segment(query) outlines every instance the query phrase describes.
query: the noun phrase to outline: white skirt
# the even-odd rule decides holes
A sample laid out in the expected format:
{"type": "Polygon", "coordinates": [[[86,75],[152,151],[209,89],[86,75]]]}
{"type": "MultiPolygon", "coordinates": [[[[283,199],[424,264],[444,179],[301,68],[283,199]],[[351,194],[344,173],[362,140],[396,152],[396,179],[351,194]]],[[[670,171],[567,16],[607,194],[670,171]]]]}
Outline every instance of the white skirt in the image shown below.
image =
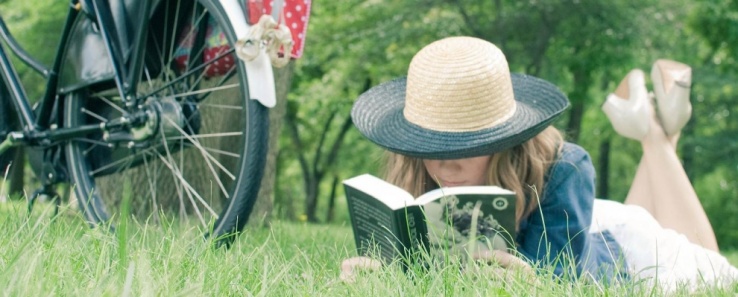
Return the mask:
{"type": "Polygon", "coordinates": [[[645,281],[653,285],[658,284],[665,290],[670,291],[685,285],[689,290],[694,290],[702,286],[723,286],[738,280],[738,269],[730,264],[725,257],[715,252],[692,243],[683,235],[671,229],[663,228],[648,211],[639,206],[622,204],[614,201],[595,199],[592,224],[590,232],[609,231],[620,246],[627,265],[629,275],[636,281],[640,280],[645,281]]]}

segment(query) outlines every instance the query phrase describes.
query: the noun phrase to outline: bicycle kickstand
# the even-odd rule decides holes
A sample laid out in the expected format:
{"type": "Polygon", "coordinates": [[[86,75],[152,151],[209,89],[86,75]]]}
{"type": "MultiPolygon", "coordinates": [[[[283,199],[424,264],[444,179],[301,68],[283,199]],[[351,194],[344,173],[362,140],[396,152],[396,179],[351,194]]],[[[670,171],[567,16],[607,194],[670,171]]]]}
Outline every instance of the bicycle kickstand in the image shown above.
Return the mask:
{"type": "Polygon", "coordinates": [[[42,195],[50,198],[54,204],[54,211],[53,215],[55,216],[58,214],[61,203],[61,197],[57,194],[52,185],[45,185],[40,189],[34,191],[28,201],[28,214],[30,215],[36,200],[42,195]]]}

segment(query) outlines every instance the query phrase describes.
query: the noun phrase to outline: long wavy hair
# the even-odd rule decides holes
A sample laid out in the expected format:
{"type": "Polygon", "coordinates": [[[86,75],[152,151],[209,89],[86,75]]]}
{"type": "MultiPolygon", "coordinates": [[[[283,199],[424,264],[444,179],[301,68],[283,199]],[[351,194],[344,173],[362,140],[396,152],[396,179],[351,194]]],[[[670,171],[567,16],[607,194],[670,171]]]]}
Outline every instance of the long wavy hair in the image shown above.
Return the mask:
{"type": "MultiPolygon", "coordinates": [[[[543,196],[544,183],[545,175],[557,156],[563,143],[562,133],[554,127],[550,126],[533,138],[508,150],[491,155],[489,163],[487,184],[500,186],[516,193],[516,226],[523,219],[528,217],[539,205],[539,197],[543,196]]],[[[416,197],[439,186],[428,173],[423,164],[422,159],[409,157],[395,153],[387,152],[384,179],[402,188],[416,197]]]]}

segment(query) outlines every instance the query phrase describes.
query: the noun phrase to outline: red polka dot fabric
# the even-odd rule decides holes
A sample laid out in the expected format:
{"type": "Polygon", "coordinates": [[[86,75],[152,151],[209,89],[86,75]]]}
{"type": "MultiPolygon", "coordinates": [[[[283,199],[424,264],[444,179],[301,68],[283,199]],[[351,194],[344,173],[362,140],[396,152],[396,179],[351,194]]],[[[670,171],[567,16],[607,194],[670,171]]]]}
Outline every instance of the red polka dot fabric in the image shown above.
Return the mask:
{"type": "MultiPolygon", "coordinates": [[[[207,27],[205,45],[205,49],[203,53],[203,63],[210,63],[204,70],[204,76],[207,78],[219,76],[226,74],[234,67],[235,59],[234,54],[222,55],[230,49],[225,35],[221,28],[215,24],[214,20],[211,18],[207,27]]],[[[179,45],[175,52],[175,67],[180,71],[186,71],[188,61],[192,47],[194,36],[196,36],[197,30],[193,30],[189,25],[182,29],[179,45]]]]}
{"type": "MultiPolygon", "coordinates": [[[[214,20],[211,18],[207,27],[206,37],[206,46],[203,59],[203,63],[211,63],[205,69],[205,77],[209,78],[223,75],[227,73],[234,67],[236,58],[233,54],[225,55],[220,55],[230,49],[225,36],[221,28],[215,24],[214,20]]],[[[283,0],[284,5],[279,22],[285,24],[290,30],[294,44],[291,54],[292,58],[301,58],[303,51],[305,37],[311,4],[311,0],[283,0]]],[[[193,38],[197,32],[187,25],[180,33],[178,46],[175,52],[175,67],[180,71],[186,71],[188,61],[192,48],[193,38]]],[[[249,22],[254,25],[263,14],[271,14],[273,0],[248,0],[249,22]]]]}
{"type": "Polygon", "coordinates": [[[205,70],[205,76],[210,77],[224,75],[234,67],[234,59],[233,54],[223,55],[223,53],[227,52],[230,48],[227,42],[227,38],[221,28],[215,24],[211,24],[207,29],[206,38],[206,42],[207,46],[204,52],[204,57],[205,61],[213,61],[213,63],[207,66],[205,70]]]}
{"type": "MultiPolygon", "coordinates": [[[[283,23],[290,29],[294,45],[291,54],[292,58],[300,58],[303,53],[304,44],[311,5],[311,0],[283,0],[284,5],[278,22],[283,23]]],[[[248,0],[249,22],[254,25],[263,14],[271,15],[272,10],[273,0],[248,0]]]]}

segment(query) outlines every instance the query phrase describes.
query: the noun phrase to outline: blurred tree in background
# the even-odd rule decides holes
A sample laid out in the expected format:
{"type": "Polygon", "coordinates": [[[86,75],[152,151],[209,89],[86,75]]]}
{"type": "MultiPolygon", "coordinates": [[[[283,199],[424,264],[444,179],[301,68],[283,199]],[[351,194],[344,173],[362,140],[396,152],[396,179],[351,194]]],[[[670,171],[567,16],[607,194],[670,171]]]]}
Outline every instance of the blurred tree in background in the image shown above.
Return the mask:
{"type": "MultiPolygon", "coordinates": [[[[585,147],[593,157],[597,171],[598,196],[622,201],[626,195],[641,154],[639,143],[616,135],[599,107],[630,69],[639,68],[649,73],[653,62],[661,57],[676,60],[693,66],[693,117],[684,130],[677,150],[715,228],[722,248],[738,248],[738,129],[736,89],[738,42],[738,0],[700,1],[673,0],[613,1],[416,0],[410,1],[368,0],[345,0],[341,1],[314,1],[306,40],[305,55],[295,63],[275,168],[274,209],[276,218],[317,222],[341,222],[347,219],[340,180],[366,172],[379,174],[382,151],[366,140],[352,127],[349,115],[351,106],[356,97],[368,88],[405,74],[412,56],[421,48],[434,40],[453,35],[477,36],[497,44],[507,56],[512,71],[535,75],[557,84],[570,98],[572,106],[556,124],[571,140],[585,147]]],[[[0,0],[0,12],[29,51],[49,61],[58,33],[65,6],[50,0],[0,0]]],[[[31,75],[20,71],[29,88],[41,88],[26,78],[31,75]]]]}
{"type": "MultiPolygon", "coordinates": [[[[297,62],[295,81],[290,96],[290,112],[301,137],[300,149],[283,131],[278,184],[277,208],[288,218],[298,219],[303,215],[313,221],[329,220],[328,214],[310,213],[303,208],[306,195],[304,175],[295,156],[317,146],[322,137],[336,137],[342,130],[336,117],[348,117],[352,101],[366,88],[405,74],[411,57],[423,46],[442,37],[457,35],[470,35],[493,41],[506,53],[512,71],[532,74],[556,83],[570,98],[573,107],[555,124],[567,133],[569,139],[585,147],[591,154],[598,172],[598,196],[622,201],[626,195],[641,154],[640,144],[615,134],[600,108],[604,99],[631,69],[640,68],[649,73],[653,62],[660,58],[677,60],[693,66],[693,118],[683,132],[679,147],[679,153],[711,219],[723,247],[738,247],[738,193],[736,186],[738,163],[737,123],[728,116],[735,108],[736,51],[738,39],[738,7],[735,1],[696,2],[679,0],[655,1],[474,1],[470,0],[370,1],[314,2],[306,47],[307,56],[297,62]]],[[[351,129],[346,133],[340,155],[336,162],[323,169],[327,178],[318,181],[322,190],[317,197],[320,211],[328,208],[334,183],[331,177],[345,178],[365,172],[379,173],[381,151],[351,129]]],[[[344,209],[339,208],[337,219],[346,219],[344,209]]]]}
{"type": "Polygon", "coordinates": [[[738,111],[736,82],[738,77],[738,65],[736,59],[738,55],[738,1],[732,0],[708,1],[695,6],[688,18],[689,39],[697,39],[702,42],[690,54],[697,71],[692,75],[700,81],[693,89],[694,116],[689,126],[689,132],[683,141],[683,149],[685,165],[712,222],[721,247],[738,247],[738,167],[738,111]]]}

